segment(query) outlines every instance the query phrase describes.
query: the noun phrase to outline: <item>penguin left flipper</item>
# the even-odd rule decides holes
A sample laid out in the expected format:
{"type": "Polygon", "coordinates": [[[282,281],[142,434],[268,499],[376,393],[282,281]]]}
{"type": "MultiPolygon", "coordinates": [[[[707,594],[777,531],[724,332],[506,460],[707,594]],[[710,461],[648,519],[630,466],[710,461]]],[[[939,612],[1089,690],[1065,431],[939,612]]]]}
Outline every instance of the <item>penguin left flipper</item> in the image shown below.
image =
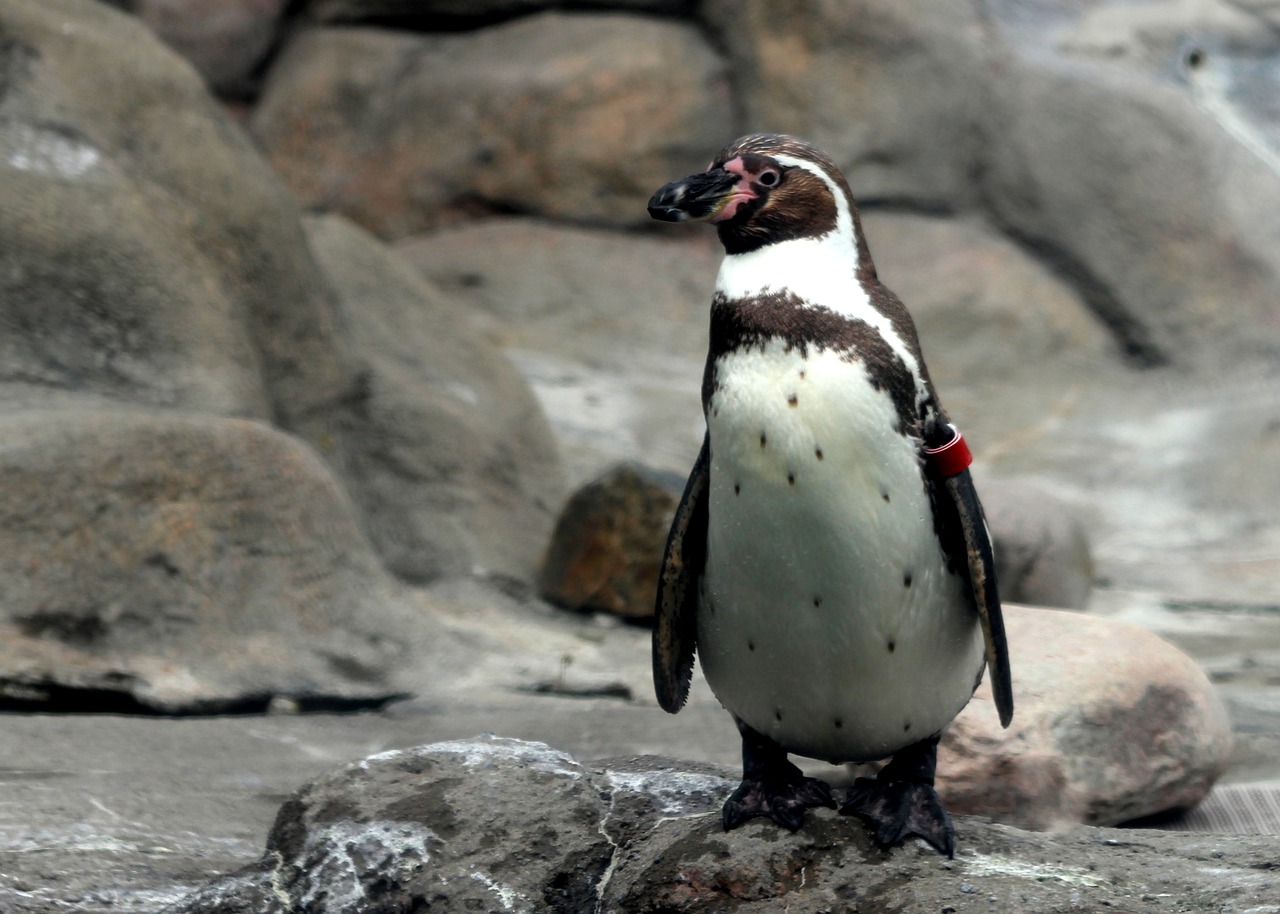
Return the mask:
{"type": "Polygon", "coordinates": [[[656,600],[652,645],[652,658],[655,689],[660,706],[670,713],[677,713],[686,702],[691,682],[697,635],[696,620],[700,582],[706,562],[710,449],[708,434],[704,440],[674,517],[664,552],[656,600]]]}
{"type": "Polygon", "coordinates": [[[994,553],[982,508],[969,469],[964,469],[943,479],[943,488],[956,509],[964,542],[972,594],[984,634],[986,661],[990,673],[993,696],[1002,726],[1008,727],[1012,718],[1014,707],[1007,642],[996,581],[994,553]]]}

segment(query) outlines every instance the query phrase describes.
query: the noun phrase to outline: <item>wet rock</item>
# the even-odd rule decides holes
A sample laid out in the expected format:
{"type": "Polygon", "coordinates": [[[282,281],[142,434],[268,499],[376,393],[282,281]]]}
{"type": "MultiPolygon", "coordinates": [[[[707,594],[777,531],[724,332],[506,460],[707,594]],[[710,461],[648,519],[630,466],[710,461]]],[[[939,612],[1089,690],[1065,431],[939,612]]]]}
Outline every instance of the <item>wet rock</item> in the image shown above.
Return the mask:
{"type": "Polygon", "coordinates": [[[421,906],[447,913],[480,910],[653,912],[666,911],[789,911],[805,914],[837,910],[958,910],[975,897],[987,904],[1054,914],[1091,907],[1146,913],[1164,910],[1171,895],[1190,905],[1259,905],[1275,889],[1261,873],[1273,864],[1274,848],[1266,838],[1188,837],[1150,832],[1081,828],[1044,836],[963,816],[957,819],[959,854],[950,862],[915,843],[885,853],[872,847],[864,824],[829,810],[813,810],[795,835],[759,819],[725,834],[716,807],[733,782],[712,771],[652,757],[587,764],[541,744],[490,737],[436,744],[373,756],[304,787],[282,807],[261,863],[208,884],[170,909],[175,914],[223,914],[228,911],[359,910],[380,914],[421,906]]]}
{"type": "Polygon", "coordinates": [[[500,910],[587,910],[614,851],[608,835],[598,827],[606,813],[602,796],[578,761],[545,745],[493,737],[441,743],[373,756],[309,784],[283,805],[268,840],[266,857],[258,867],[204,888],[172,910],[191,914],[242,910],[247,903],[262,914],[302,909],[328,914],[359,910],[377,914],[429,907],[443,911],[500,910]]]}
{"type": "Polygon", "coordinates": [[[637,465],[624,463],[575,492],[564,507],[551,538],[542,567],[538,588],[544,598],[567,608],[584,611],[602,611],[637,620],[652,618],[663,549],[683,483],[676,475],[658,476],[637,465]]]}
{"type": "Polygon", "coordinates": [[[646,223],[645,203],[654,188],[700,163],[730,134],[722,64],[693,27],[676,22],[614,14],[542,13],[473,32],[430,35],[365,28],[313,28],[293,38],[273,67],[251,124],[270,161],[307,207],[339,211],[383,237],[395,238],[477,212],[530,212],[563,219],[618,225],[646,223]]]}
{"type": "Polygon", "coordinates": [[[468,319],[467,308],[451,301],[377,240],[338,216],[306,219],[305,228],[320,267],[338,296],[338,315],[354,364],[361,365],[361,390],[346,412],[342,437],[343,475],[362,513],[368,534],[392,571],[409,581],[426,582],[450,574],[483,574],[532,581],[563,492],[556,448],[543,413],[521,376],[468,319]]]}
{"type": "Polygon", "coordinates": [[[1049,493],[1044,487],[1012,480],[989,480],[982,484],[981,497],[994,545],[1001,596],[1008,601],[1050,607],[1084,609],[1092,589],[1093,565],[1087,536],[1070,503],[1049,493]]]}
{"type": "Polygon", "coordinates": [[[1006,606],[1005,617],[1009,640],[1016,710],[1010,729],[1001,730],[986,681],[968,706],[944,734],[938,759],[939,791],[953,812],[976,812],[1021,827],[1047,828],[1067,823],[1116,824],[1163,811],[1194,807],[1204,797],[1229,763],[1232,744],[1230,725],[1221,701],[1204,674],[1191,658],[1150,632],[1106,618],[1039,608],[1006,606]]]}
{"type": "Polygon", "coordinates": [[[212,89],[224,95],[242,95],[252,87],[254,73],[277,41],[287,0],[112,0],[137,16],[162,38],[167,44],[192,63],[212,89]]]}
{"type": "Polygon", "coordinates": [[[0,699],[9,707],[68,709],[172,712],[264,709],[273,695],[306,705],[378,703],[402,690],[395,672],[430,623],[395,608],[395,593],[360,530],[358,517],[326,466],[300,442],[253,421],[206,417],[70,410],[50,414],[22,413],[0,419],[5,446],[0,455],[0,576],[6,596],[0,608],[0,699]]]}

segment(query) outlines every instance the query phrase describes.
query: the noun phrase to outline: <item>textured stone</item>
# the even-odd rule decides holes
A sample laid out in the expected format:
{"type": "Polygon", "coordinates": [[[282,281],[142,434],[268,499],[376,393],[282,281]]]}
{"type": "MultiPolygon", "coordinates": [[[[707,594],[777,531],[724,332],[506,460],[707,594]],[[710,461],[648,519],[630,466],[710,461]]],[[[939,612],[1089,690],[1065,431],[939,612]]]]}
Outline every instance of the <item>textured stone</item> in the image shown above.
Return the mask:
{"type": "Polygon", "coordinates": [[[575,610],[609,612],[629,619],[651,619],[663,549],[682,486],[680,477],[658,477],[637,465],[619,465],[574,493],[561,512],[545,556],[539,582],[541,595],[554,603],[575,610]]]}
{"type": "Polygon", "coordinates": [[[706,158],[730,133],[722,65],[692,25],[616,14],[541,13],[475,32],[429,35],[364,28],[313,28],[294,37],[274,66],[250,124],[273,165],[308,208],[338,210],[383,237],[398,237],[475,212],[527,212],[576,221],[635,226],[646,221],[645,202],[654,188],[706,158]]]}
{"type": "Polygon", "coordinates": [[[538,393],[555,431],[571,485],[584,485],[620,461],[637,461],[658,469],[687,475],[704,433],[698,392],[706,353],[707,314],[721,249],[711,232],[697,232],[675,239],[565,226],[539,220],[507,218],[488,220],[413,237],[398,244],[396,249],[470,314],[488,319],[490,335],[508,352],[538,393]]]}
{"type": "Polygon", "coordinates": [[[261,863],[212,882],[169,909],[174,914],[351,910],[380,914],[429,908],[433,911],[624,912],[727,911],[814,914],[839,910],[956,911],[972,905],[1055,914],[1091,909],[1151,914],[1167,910],[1170,896],[1190,908],[1264,905],[1274,891],[1265,871],[1274,864],[1274,846],[1264,838],[1186,838],[1151,832],[1081,828],[1042,836],[968,817],[957,818],[959,851],[951,862],[915,843],[886,853],[873,847],[863,822],[823,809],[813,811],[795,835],[761,819],[724,834],[717,810],[719,795],[732,785],[716,772],[650,757],[581,765],[570,756],[541,745],[490,737],[380,754],[319,779],[283,804],[261,863]]]}
{"type": "Polygon", "coordinates": [[[353,384],[331,320],[331,294],[316,271],[288,194],[240,130],[232,124],[191,69],[134,18],[88,0],[13,1],[0,5],[0,309],[6,330],[0,346],[0,393],[9,405],[125,403],[268,419],[303,434],[320,448],[333,435],[332,418],[353,384]]]}
{"type": "Polygon", "coordinates": [[[9,707],[176,712],[264,709],[274,695],[304,704],[383,701],[400,691],[395,669],[430,623],[394,609],[395,594],[360,530],[357,514],[323,463],[301,443],[254,421],[68,409],[54,414],[19,413],[0,420],[5,445],[0,454],[0,576],[5,596],[0,612],[0,697],[9,707]]]}
{"type": "Polygon", "coordinates": [[[243,94],[250,88],[255,69],[261,64],[277,40],[287,0],[114,0],[137,16],[160,36],[164,41],[192,63],[212,89],[224,94],[243,94]]]}
{"type": "Polygon", "coordinates": [[[543,413],[521,376],[468,319],[467,309],[444,296],[390,250],[355,226],[335,216],[306,220],[307,233],[322,270],[337,294],[339,316],[354,363],[360,365],[361,389],[344,416],[342,473],[362,513],[369,535],[391,569],[406,580],[424,582],[451,574],[487,574],[532,581],[563,492],[557,451],[543,413]]]}
{"type": "Polygon", "coordinates": [[[970,704],[945,733],[938,756],[939,791],[953,813],[976,812],[1021,827],[1048,828],[1068,823],[1116,824],[1160,812],[1191,807],[1203,799],[1228,764],[1233,740],[1226,711],[1203,672],[1188,656],[1150,632],[1110,619],[1046,609],[1006,606],[1016,712],[1010,729],[1001,730],[986,681],[970,704]]]}

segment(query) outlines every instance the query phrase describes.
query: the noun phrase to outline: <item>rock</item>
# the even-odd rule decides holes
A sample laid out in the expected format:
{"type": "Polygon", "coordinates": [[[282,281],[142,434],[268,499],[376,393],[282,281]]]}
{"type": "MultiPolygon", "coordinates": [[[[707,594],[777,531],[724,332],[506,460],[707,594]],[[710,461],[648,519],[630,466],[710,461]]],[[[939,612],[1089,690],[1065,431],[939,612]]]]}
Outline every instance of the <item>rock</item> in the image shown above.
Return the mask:
{"type": "Polygon", "coordinates": [[[1149,631],[1101,617],[1008,605],[1004,610],[1012,664],[1015,712],[1011,728],[1001,731],[987,681],[944,735],[938,759],[939,791],[952,812],[980,814],[1021,827],[1049,828],[1069,823],[1116,824],[1164,811],[1191,808],[1204,798],[1229,762],[1232,744],[1230,725],[1221,701],[1201,669],[1187,656],[1149,631]]]}
{"type": "Polygon", "coordinates": [[[272,163],[307,208],[339,211],[383,237],[395,238],[479,212],[528,212],[574,221],[633,226],[647,222],[645,203],[654,188],[700,163],[730,134],[723,66],[692,25],[627,15],[541,13],[470,33],[424,35],[367,28],[312,28],[292,39],[273,67],[250,125],[272,163]]]}
{"type": "Polygon", "coordinates": [[[706,351],[706,331],[711,291],[722,252],[712,232],[657,237],[569,227],[538,220],[507,218],[482,221],[405,239],[396,250],[470,313],[489,318],[489,335],[507,351],[537,392],[555,431],[571,486],[584,485],[620,461],[637,461],[660,470],[688,474],[704,434],[699,392],[706,351]]]}
{"type": "Polygon", "coordinates": [[[490,737],[442,743],[371,757],[307,785],[282,807],[268,839],[268,855],[246,880],[211,885],[177,906],[189,914],[251,909],[265,914],[302,909],[324,914],[353,911],[390,912],[429,906],[450,911],[489,910],[586,911],[595,900],[595,887],[612,858],[613,844],[607,833],[597,828],[605,817],[605,803],[583,767],[570,756],[544,745],[490,737]]]}
{"type": "Polygon", "coordinates": [[[353,382],[332,331],[331,295],[316,270],[299,226],[297,208],[242,132],[231,123],[190,68],[133,18],[87,0],[16,0],[0,7],[0,96],[4,109],[0,143],[0,317],[6,329],[0,351],[0,397],[12,406],[138,405],[270,419],[324,447],[333,434],[332,418],[353,382]]]}
{"type": "Polygon", "coordinates": [[[252,87],[255,69],[262,63],[277,40],[287,0],[116,0],[150,27],[170,46],[192,63],[211,88],[224,95],[243,95],[252,87]]]}
{"type": "Polygon", "coordinates": [[[312,0],[306,11],[308,15],[321,22],[394,24],[400,27],[421,29],[440,28],[442,24],[452,27],[467,24],[480,24],[542,10],[563,7],[615,10],[624,9],[667,15],[685,14],[694,7],[693,0],[576,0],[569,2],[562,0],[430,0],[426,3],[419,0],[312,0]]]}
{"type": "Polygon", "coordinates": [[[684,482],[676,476],[659,477],[635,464],[621,464],[575,492],[563,509],[546,552],[539,581],[539,591],[545,599],[570,609],[607,612],[630,619],[645,620],[652,617],[663,549],[684,482]]]}
{"type": "Polygon", "coordinates": [[[873,848],[863,823],[830,810],[813,810],[795,835],[758,819],[726,835],[721,828],[717,806],[733,783],[714,772],[652,757],[583,764],[545,745],[492,737],[436,744],[374,756],[313,782],[283,804],[261,863],[210,883],[168,909],[175,914],[359,910],[374,914],[430,907],[443,913],[479,910],[651,912],[666,911],[789,911],[799,914],[848,910],[956,911],[974,903],[1047,914],[1101,908],[1145,914],[1166,910],[1170,896],[1189,906],[1248,906],[1267,903],[1275,887],[1258,875],[1274,863],[1274,846],[1266,838],[1191,838],[1152,832],[1081,828],[1044,836],[963,816],[956,820],[960,849],[952,862],[914,844],[885,853],[873,848]]]}
{"type": "MultiPolygon", "coordinates": [[[[1229,4],[1197,5],[1191,16],[1168,16],[1143,56],[1099,55],[1072,39],[1100,14],[1088,4],[1062,10],[1068,15],[1024,16],[1002,3],[993,8],[989,67],[999,77],[990,80],[988,134],[1000,140],[989,144],[984,184],[988,210],[1007,228],[1076,274],[1091,303],[1138,363],[1220,368],[1274,359],[1280,340],[1273,306],[1280,293],[1280,218],[1268,201],[1280,193],[1280,144],[1273,103],[1276,73],[1245,66],[1235,73],[1216,50],[1232,43],[1236,25],[1203,13],[1229,4]],[[1231,308],[1222,307],[1224,289],[1230,289],[1231,308]],[[1168,194],[1168,187],[1186,188],[1184,193],[1168,194]],[[1200,54],[1187,55],[1203,39],[1200,54]]],[[[1260,21],[1246,58],[1273,57],[1279,39],[1260,21]]],[[[1157,12],[1153,7],[1123,15],[1141,16],[1157,12]]]]}
{"type": "Polygon", "coordinates": [[[357,515],[324,464],[304,445],[261,424],[244,420],[123,412],[66,410],[54,413],[24,412],[0,419],[5,446],[0,453],[0,576],[6,596],[0,608],[0,700],[7,708],[211,713],[265,708],[274,695],[311,707],[377,705],[403,690],[395,674],[430,624],[394,608],[395,595],[360,530],[357,515]]]}
{"type": "Polygon", "coordinates": [[[980,492],[995,551],[1001,598],[1011,602],[1082,610],[1087,604],[1093,581],[1093,565],[1087,537],[1070,504],[1034,484],[1009,480],[991,480],[982,482],[980,492]]]}
{"type": "Polygon", "coordinates": [[[450,301],[378,241],[339,217],[310,218],[304,223],[319,265],[337,294],[339,319],[355,363],[361,363],[362,393],[352,402],[343,428],[344,479],[363,512],[366,529],[390,569],[406,580],[422,583],[450,574],[479,573],[532,581],[563,492],[556,447],[541,409],[518,372],[467,320],[467,309],[450,301]]]}

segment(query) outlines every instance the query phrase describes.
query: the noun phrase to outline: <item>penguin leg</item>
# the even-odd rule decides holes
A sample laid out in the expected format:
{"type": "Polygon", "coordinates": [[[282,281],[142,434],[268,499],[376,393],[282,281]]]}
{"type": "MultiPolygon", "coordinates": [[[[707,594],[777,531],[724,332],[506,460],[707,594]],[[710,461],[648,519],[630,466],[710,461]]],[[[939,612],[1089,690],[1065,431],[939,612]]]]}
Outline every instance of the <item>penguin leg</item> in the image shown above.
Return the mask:
{"type": "Polygon", "coordinates": [[[871,826],[874,840],[883,848],[899,845],[911,836],[919,836],[949,858],[954,858],[954,828],[934,788],[938,734],[898,751],[874,778],[857,778],[839,812],[858,816],[871,826]]]}
{"type": "Polygon", "coordinates": [[[803,821],[805,809],[809,807],[836,807],[830,788],[825,782],[804,776],[798,767],[788,761],[786,751],[777,743],[747,725],[734,716],[743,740],[743,781],[724,804],[722,814],[724,829],[728,831],[757,816],[764,816],[793,832],[799,829],[803,821]]]}

